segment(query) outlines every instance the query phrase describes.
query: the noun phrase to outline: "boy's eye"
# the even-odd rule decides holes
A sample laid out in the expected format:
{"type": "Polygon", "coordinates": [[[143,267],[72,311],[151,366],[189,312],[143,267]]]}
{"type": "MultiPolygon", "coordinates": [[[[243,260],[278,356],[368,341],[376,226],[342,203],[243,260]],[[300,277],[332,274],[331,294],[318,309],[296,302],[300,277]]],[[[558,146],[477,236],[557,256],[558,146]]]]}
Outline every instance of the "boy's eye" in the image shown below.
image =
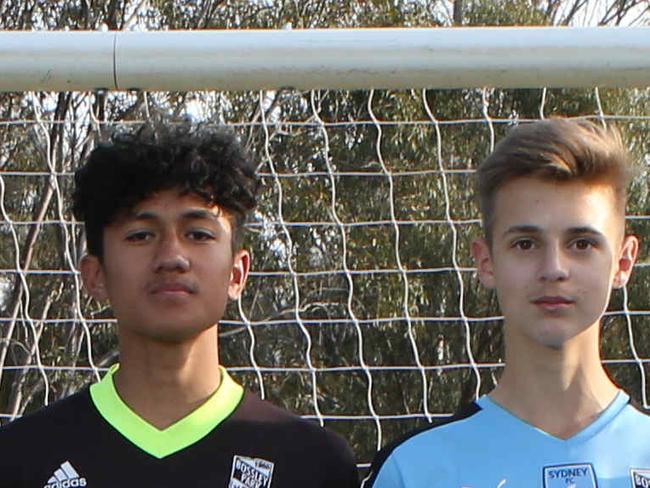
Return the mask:
{"type": "Polygon", "coordinates": [[[190,239],[199,241],[210,240],[214,239],[214,235],[210,232],[206,230],[202,230],[198,229],[199,230],[192,230],[188,232],[188,236],[190,239]]]}
{"type": "Polygon", "coordinates": [[[153,233],[149,231],[140,230],[128,233],[125,239],[130,242],[139,242],[146,241],[153,237],[153,233]]]}
{"type": "Polygon", "coordinates": [[[532,239],[520,239],[516,241],[515,241],[513,245],[513,247],[515,247],[521,250],[529,250],[533,248],[534,247],[534,243],[532,239]]]}
{"type": "Polygon", "coordinates": [[[580,251],[591,249],[594,245],[594,244],[591,240],[587,239],[578,239],[573,242],[573,246],[578,250],[582,250],[580,251]]]}

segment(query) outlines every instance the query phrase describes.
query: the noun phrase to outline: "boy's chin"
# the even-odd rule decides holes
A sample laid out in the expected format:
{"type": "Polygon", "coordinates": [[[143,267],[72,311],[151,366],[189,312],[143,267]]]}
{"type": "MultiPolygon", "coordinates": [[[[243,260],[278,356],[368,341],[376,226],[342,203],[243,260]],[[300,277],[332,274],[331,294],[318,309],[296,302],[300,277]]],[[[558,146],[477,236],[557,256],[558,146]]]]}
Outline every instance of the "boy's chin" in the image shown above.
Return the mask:
{"type": "Polygon", "coordinates": [[[577,338],[581,332],[561,330],[551,330],[539,335],[536,339],[537,342],[549,350],[560,352],[568,348],[576,342],[577,338]]]}
{"type": "Polygon", "coordinates": [[[146,340],[171,345],[185,343],[196,339],[202,334],[216,326],[216,322],[207,324],[201,323],[184,323],[176,322],[167,324],[163,323],[159,323],[154,326],[147,327],[137,331],[133,331],[137,335],[146,340]]]}

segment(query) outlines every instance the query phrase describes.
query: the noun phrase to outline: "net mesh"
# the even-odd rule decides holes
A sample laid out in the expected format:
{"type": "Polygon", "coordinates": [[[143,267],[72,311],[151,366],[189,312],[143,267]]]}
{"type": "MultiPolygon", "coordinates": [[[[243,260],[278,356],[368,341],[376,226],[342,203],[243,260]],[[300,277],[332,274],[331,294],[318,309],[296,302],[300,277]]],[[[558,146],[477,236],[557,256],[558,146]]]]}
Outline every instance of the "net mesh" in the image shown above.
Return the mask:
{"type": "Polygon", "coordinates": [[[480,288],[469,252],[471,240],[481,232],[472,182],[472,172],[510,125],[555,115],[588,117],[620,126],[642,169],[632,188],[628,222],[630,231],[642,236],[641,258],[630,286],[614,295],[603,324],[603,360],[613,378],[647,409],[646,373],[650,356],[650,276],[647,262],[650,227],[647,168],[649,159],[650,90],[474,90],[375,91],[274,91],[254,93],[20,93],[0,95],[0,129],[0,422],[6,422],[67,395],[96,379],[118,359],[112,312],[83,293],[77,267],[83,248],[82,227],[71,218],[68,200],[75,170],[97,141],[114,131],[135,127],[162,112],[184,116],[193,121],[231,127],[256,157],[263,186],[261,201],[251,220],[246,245],[253,254],[253,270],[245,296],[231,305],[220,327],[220,359],[250,390],[339,432],[350,441],[364,468],[378,448],[414,427],[448,416],[461,404],[493,388],[503,363],[500,318],[494,295],[480,288]]]}

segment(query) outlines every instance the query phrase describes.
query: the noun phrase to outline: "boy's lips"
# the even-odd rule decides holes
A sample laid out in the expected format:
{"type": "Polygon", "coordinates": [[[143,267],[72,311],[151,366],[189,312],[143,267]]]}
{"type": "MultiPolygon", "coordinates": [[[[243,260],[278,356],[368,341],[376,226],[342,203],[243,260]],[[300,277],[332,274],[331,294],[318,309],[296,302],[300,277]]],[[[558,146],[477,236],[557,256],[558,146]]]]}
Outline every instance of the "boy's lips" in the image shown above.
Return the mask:
{"type": "Polygon", "coordinates": [[[193,294],[197,292],[197,287],[189,283],[183,282],[173,281],[168,282],[160,282],[152,284],[149,288],[150,294],[178,293],[182,293],[193,294]]]}
{"type": "Polygon", "coordinates": [[[564,309],[574,304],[575,302],[574,300],[568,297],[560,296],[545,296],[538,297],[533,299],[532,303],[546,310],[554,311],[564,309]]]}
{"type": "Polygon", "coordinates": [[[572,303],[575,301],[567,297],[561,296],[543,296],[534,299],[532,303],[544,303],[555,304],[568,303],[572,303]]]}

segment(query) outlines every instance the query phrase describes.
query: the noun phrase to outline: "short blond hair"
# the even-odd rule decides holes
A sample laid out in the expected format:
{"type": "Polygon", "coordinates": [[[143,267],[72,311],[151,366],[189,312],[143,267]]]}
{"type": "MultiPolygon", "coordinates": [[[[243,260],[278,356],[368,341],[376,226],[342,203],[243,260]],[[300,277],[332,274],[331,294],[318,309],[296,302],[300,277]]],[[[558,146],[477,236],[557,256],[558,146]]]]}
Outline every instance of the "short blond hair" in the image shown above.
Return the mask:
{"type": "Polygon", "coordinates": [[[623,142],[620,132],[613,126],[605,128],[588,120],[555,118],[517,125],[496,146],[494,150],[479,167],[477,172],[478,190],[484,230],[487,240],[491,241],[491,230],[494,220],[494,202],[497,191],[506,183],[514,179],[524,177],[534,177],[545,181],[603,183],[611,186],[614,190],[623,216],[627,200],[627,189],[635,171],[634,163],[623,142]]]}

